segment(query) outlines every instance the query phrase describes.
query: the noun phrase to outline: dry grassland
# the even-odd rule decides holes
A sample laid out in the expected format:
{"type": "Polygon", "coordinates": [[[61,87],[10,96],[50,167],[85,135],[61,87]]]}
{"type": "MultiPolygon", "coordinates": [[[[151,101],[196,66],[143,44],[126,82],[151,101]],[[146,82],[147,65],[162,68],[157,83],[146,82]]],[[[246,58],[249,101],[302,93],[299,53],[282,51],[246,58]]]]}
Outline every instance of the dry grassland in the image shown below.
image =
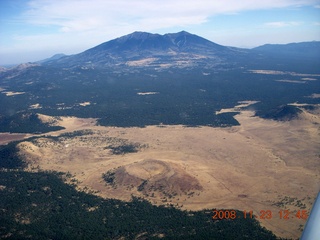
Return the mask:
{"type": "MultiPolygon", "coordinates": [[[[253,111],[243,111],[235,117],[242,126],[223,128],[200,127],[196,128],[180,126],[149,126],[145,128],[123,128],[94,126],[95,119],[61,118],[59,124],[67,129],[51,133],[56,136],[64,132],[87,129],[92,130],[92,134],[62,138],[58,141],[43,137],[33,143],[25,142],[20,144],[21,153],[25,153],[32,167],[40,166],[40,169],[68,172],[72,174],[80,189],[88,189],[103,197],[130,200],[132,194],[145,197],[155,204],[172,204],[183,209],[199,210],[206,208],[224,208],[251,211],[259,217],[262,210],[270,210],[273,214],[272,218],[267,220],[259,219],[262,225],[281,237],[298,238],[306,221],[293,216],[299,210],[310,210],[314,199],[320,188],[320,141],[319,132],[320,116],[319,112],[308,112],[304,110],[299,119],[288,122],[280,122],[253,117],[253,111]],[[109,146],[119,146],[124,143],[139,143],[141,147],[138,152],[123,154],[113,154],[109,146]],[[280,219],[278,212],[282,209],[288,209],[291,213],[289,220],[280,219]],[[114,184],[107,184],[101,176],[109,170],[114,184]]],[[[239,107],[228,110],[238,112],[239,107]]]]}

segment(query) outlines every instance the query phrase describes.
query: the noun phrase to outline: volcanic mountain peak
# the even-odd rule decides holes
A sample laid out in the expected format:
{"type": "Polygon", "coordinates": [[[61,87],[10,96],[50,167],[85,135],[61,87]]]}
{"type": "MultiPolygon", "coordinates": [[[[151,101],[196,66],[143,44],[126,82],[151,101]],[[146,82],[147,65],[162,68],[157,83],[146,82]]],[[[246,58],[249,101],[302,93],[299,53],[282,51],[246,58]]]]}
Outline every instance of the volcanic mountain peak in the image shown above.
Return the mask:
{"type": "Polygon", "coordinates": [[[149,38],[153,38],[160,37],[162,36],[160,34],[156,34],[145,32],[140,31],[136,31],[132,33],[118,38],[115,40],[118,40],[118,42],[124,42],[131,39],[141,40],[145,40],[149,38]]]}
{"type": "Polygon", "coordinates": [[[181,48],[189,46],[189,47],[193,46],[197,46],[201,45],[209,47],[215,47],[220,46],[218,47],[225,48],[206,39],[190,33],[185,31],[174,33],[168,33],[163,35],[137,31],[119,38],[115,39],[118,43],[125,44],[135,41],[135,43],[140,43],[142,47],[159,47],[163,49],[168,47],[173,48],[177,48],[181,50],[181,48]],[[145,44],[146,42],[154,42],[150,45],[145,44]]]}
{"type": "Polygon", "coordinates": [[[170,33],[163,36],[165,36],[171,39],[171,40],[176,46],[181,47],[188,45],[201,45],[215,47],[220,45],[214,43],[206,39],[201,37],[194,34],[191,34],[185,31],[180,31],[182,32],[174,33],[170,33]]]}
{"type": "Polygon", "coordinates": [[[311,44],[307,43],[281,46],[275,45],[267,45],[250,50],[224,46],[217,44],[199,36],[183,31],[175,33],[168,33],[163,35],[137,31],[132,33],[106,42],[78,54],[49,59],[38,63],[55,67],[72,68],[82,67],[87,68],[119,68],[124,69],[127,67],[150,67],[154,69],[159,69],[171,67],[184,68],[204,67],[205,68],[232,68],[236,66],[243,66],[244,62],[256,65],[257,62],[269,61],[269,58],[280,60],[287,65],[288,61],[309,61],[312,65],[319,63],[318,56],[319,43],[315,43],[311,44]]]}
{"type": "Polygon", "coordinates": [[[200,39],[200,37],[196,36],[184,31],[178,33],[168,34],[163,35],[137,31],[132,33],[115,39],[101,44],[95,47],[90,50],[96,50],[103,51],[108,50],[115,51],[113,50],[122,51],[137,51],[162,50],[166,50],[170,48],[176,48],[177,51],[180,46],[185,45],[189,39],[195,36],[200,39]]]}
{"type": "Polygon", "coordinates": [[[227,61],[229,57],[234,55],[234,49],[216,44],[208,40],[193,34],[183,31],[176,33],[169,33],[163,35],[137,31],[132,33],[112,40],[101,44],[78,54],[50,61],[44,64],[55,65],[66,67],[120,67],[128,66],[149,67],[160,67],[165,65],[167,67],[183,67],[202,66],[206,65],[215,66],[227,61]]]}
{"type": "Polygon", "coordinates": [[[147,39],[166,39],[164,40],[174,39],[178,37],[189,36],[197,36],[184,31],[183,31],[176,33],[168,33],[163,35],[139,31],[136,31],[130,34],[126,35],[125,35],[116,39],[118,42],[124,42],[128,40],[134,39],[143,41],[147,39]]]}

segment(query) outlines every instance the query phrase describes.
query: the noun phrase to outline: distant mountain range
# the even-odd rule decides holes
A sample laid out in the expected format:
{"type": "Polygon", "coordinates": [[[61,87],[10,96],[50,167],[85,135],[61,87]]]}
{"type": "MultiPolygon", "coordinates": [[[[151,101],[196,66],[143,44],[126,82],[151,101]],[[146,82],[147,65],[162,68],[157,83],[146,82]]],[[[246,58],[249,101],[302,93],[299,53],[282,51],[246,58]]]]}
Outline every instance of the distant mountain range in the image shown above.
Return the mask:
{"type": "Polygon", "coordinates": [[[271,54],[278,55],[284,55],[288,54],[292,56],[294,56],[294,55],[303,57],[304,56],[308,56],[314,58],[320,58],[320,42],[318,41],[314,41],[310,42],[293,43],[285,44],[267,44],[255,48],[252,50],[271,54]]]}
{"type": "Polygon", "coordinates": [[[50,66],[69,68],[80,67],[90,68],[119,67],[141,67],[164,68],[175,67],[182,68],[186,67],[227,68],[238,66],[263,64],[271,58],[278,64],[284,65],[286,61],[290,61],[291,66],[293,61],[310,61],[310,64],[315,63],[320,63],[320,42],[310,42],[286,44],[282,45],[270,44],[251,49],[244,49],[240,48],[223,46],[196,35],[184,31],[161,35],[142,32],[135,32],[101,44],[78,54],[68,56],[60,54],[48,59],[40,61],[39,63],[50,66]]]}

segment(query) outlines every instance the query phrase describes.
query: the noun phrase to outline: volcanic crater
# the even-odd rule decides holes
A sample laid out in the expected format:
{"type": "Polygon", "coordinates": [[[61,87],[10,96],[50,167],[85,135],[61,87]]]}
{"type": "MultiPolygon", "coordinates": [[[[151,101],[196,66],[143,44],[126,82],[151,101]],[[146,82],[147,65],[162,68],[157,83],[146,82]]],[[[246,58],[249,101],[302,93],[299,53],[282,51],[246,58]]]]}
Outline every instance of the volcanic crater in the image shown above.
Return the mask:
{"type": "Polygon", "coordinates": [[[189,174],[179,165],[166,161],[166,162],[154,159],[146,159],[141,161],[122,166],[109,171],[103,175],[104,180],[109,184],[117,188],[135,189],[147,196],[173,197],[178,195],[185,194],[192,195],[196,192],[203,190],[203,188],[197,179],[189,174]]]}

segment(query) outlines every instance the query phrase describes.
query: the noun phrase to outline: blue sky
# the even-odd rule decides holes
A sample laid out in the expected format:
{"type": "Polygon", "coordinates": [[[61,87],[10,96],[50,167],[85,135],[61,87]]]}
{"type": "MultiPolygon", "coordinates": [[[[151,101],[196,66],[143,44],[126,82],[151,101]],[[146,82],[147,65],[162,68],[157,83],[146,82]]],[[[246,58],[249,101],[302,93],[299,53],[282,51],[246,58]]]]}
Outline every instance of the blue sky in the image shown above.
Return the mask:
{"type": "Polygon", "coordinates": [[[184,0],[66,0],[0,0],[0,65],[21,63],[40,60],[51,56],[57,53],[73,54],[78,53],[101,43],[135,31],[143,31],[162,34],[184,30],[206,38],[221,45],[250,48],[268,43],[284,43],[320,40],[320,0],[218,0],[200,0],[194,1],[184,0]]]}

